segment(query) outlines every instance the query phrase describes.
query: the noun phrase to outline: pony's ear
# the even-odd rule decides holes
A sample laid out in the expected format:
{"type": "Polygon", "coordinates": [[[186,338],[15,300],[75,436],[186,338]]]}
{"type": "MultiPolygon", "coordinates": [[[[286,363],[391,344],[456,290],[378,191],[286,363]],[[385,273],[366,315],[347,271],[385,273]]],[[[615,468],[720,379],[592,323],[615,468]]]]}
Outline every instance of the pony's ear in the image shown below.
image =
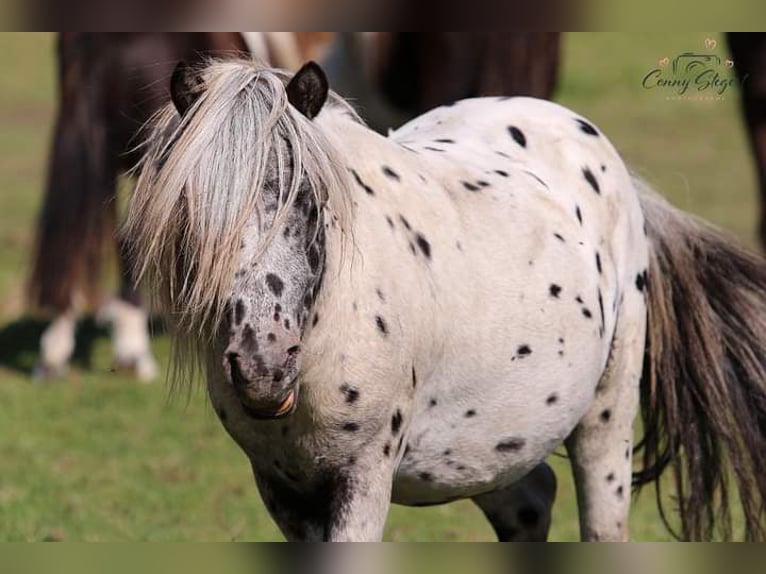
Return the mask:
{"type": "Polygon", "coordinates": [[[288,100],[293,106],[310,120],[318,115],[326,101],[328,96],[329,86],[328,80],[322,68],[315,62],[309,61],[296,73],[286,86],[288,100]]]}
{"type": "Polygon", "coordinates": [[[177,65],[172,75],[170,88],[171,98],[179,114],[183,116],[199,97],[200,91],[201,79],[185,62],[181,61],[177,65]]]}

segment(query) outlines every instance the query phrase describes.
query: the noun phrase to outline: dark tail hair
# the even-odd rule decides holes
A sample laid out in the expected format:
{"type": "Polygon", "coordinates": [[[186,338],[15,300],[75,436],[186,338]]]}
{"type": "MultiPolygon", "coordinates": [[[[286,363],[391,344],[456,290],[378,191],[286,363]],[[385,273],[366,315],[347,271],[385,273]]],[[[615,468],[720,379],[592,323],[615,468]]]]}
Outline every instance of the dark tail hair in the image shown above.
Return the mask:
{"type": "Polygon", "coordinates": [[[116,171],[113,158],[109,154],[109,143],[105,113],[102,75],[105,63],[97,60],[93,66],[86,59],[93,56],[88,53],[89,36],[62,35],[59,40],[59,80],[61,89],[58,113],[50,157],[45,197],[37,228],[37,235],[29,288],[30,303],[34,306],[60,311],[72,305],[75,292],[94,304],[99,295],[98,288],[105,245],[112,246],[112,242],[105,242],[103,238],[114,234],[116,171]]]}
{"type": "Polygon", "coordinates": [[[731,506],[734,501],[730,486],[733,481],[744,516],[744,535],[746,540],[766,539],[766,260],[741,248],[715,228],[675,208],[636,179],[650,243],[650,263],[648,279],[648,319],[647,342],[640,404],[646,434],[637,450],[642,451],[643,468],[634,475],[634,485],[638,488],[651,481],[656,483],[658,504],[663,520],[673,534],[663,507],[660,477],[667,465],[672,469],[681,524],[680,538],[693,540],[732,536],[731,506]]]}

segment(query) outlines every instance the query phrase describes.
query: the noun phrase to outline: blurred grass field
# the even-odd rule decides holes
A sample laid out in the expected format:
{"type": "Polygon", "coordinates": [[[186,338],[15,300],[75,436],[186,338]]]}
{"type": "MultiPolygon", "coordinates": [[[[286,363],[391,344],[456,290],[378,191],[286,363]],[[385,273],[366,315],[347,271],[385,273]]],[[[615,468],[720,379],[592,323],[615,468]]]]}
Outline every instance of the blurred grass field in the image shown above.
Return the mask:
{"type": "MultiPolygon", "coordinates": [[[[82,337],[93,343],[89,353],[82,349],[67,381],[58,384],[36,385],[28,375],[34,361],[41,322],[24,319],[24,286],[33,238],[33,229],[43,190],[55,92],[54,37],[46,34],[0,34],[0,189],[0,540],[134,541],[153,540],[278,540],[282,539],[259,500],[246,459],[221,428],[199,389],[188,399],[169,400],[165,384],[145,386],[110,371],[110,349],[106,334],[89,322],[82,337]]],[[[734,91],[722,101],[669,101],[661,94],[641,88],[641,78],[660,58],[699,48],[707,36],[716,37],[723,53],[723,38],[716,34],[676,33],[672,34],[571,34],[566,36],[558,101],[587,116],[609,136],[628,163],[678,205],[730,230],[742,240],[754,245],[756,202],[754,174],[734,91]]],[[[427,509],[392,508],[386,531],[386,540],[493,540],[491,529],[470,501],[427,509]]],[[[577,505],[566,459],[553,457],[560,485],[553,521],[552,540],[578,540],[577,505]]],[[[633,540],[669,540],[655,507],[653,493],[646,491],[634,504],[630,521],[633,540]]],[[[168,340],[159,336],[154,349],[165,366],[168,340]]]]}

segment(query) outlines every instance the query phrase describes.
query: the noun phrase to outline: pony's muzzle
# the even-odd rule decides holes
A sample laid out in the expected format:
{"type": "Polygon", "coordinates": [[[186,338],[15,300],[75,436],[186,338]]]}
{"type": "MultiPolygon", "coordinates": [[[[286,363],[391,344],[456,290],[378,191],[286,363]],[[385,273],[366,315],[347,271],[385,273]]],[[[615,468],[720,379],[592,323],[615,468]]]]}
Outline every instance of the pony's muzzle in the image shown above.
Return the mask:
{"type": "Polygon", "coordinates": [[[227,351],[224,355],[224,369],[239,401],[248,415],[254,418],[265,419],[281,418],[293,413],[298,404],[296,379],[298,370],[299,346],[289,348],[286,360],[277,366],[266,362],[262,356],[257,354],[252,357],[244,356],[234,350],[227,351]]]}

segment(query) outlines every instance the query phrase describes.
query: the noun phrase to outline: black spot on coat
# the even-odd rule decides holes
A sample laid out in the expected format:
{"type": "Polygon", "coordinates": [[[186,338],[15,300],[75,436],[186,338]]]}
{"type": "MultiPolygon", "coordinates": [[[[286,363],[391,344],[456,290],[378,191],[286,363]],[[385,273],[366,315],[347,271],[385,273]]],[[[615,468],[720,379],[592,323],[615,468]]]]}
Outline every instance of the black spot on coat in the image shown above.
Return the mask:
{"type": "Polygon", "coordinates": [[[397,409],[392,417],[391,422],[391,429],[393,434],[396,435],[400,430],[403,419],[400,409],[397,409]]]}
{"type": "Polygon", "coordinates": [[[266,276],[266,281],[267,285],[274,295],[278,297],[282,294],[284,288],[284,284],[282,280],[276,275],[272,273],[268,273],[266,276]]]}
{"type": "Polygon", "coordinates": [[[549,396],[546,400],[546,404],[550,406],[556,403],[558,399],[558,396],[554,393],[549,396]]]}
{"type": "Polygon", "coordinates": [[[598,131],[589,123],[581,119],[576,119],[576,121],[579,125],[581,131],[589,135],[594,136],[599,136],[598,131]]]}
{"type": "Polygon", "coordinates": [[[415,238],[418,246],[427,259],[431,259],[431,249],[430,244],[422,234],[416,232],[415,238]]]}
{"type": "Polygon", "coordinates": [[[588,167],[584,167],[583,170],[583,175],[588,183],[594,190],[598,194],[600,194],[600,187],[594,175],[588,167]]]}
{"type": "Polygon", "coordinates": [[[497,443],[495,450],[499,452],[505,453],[510,452],[516,452],[522,449],[525,445],[525,441],[523,438],[513,437],[515,438],[510,438],[497,443]]]}
{"type": "Polygon", "coordinates": [[[529,345],[525,344],[518,346],[517,353],[517,355],[521,357],[527,356],[531,354],[533,352],[532,351],[529,345]]]}
{"type": "Polygon", "coordinates": [[[601,321],[602,328],[605,328],[605,316],[604,311],[603,298],[600,290],[599,288],[598,295],[598,300],[600,313],[601,321]]]}
{"type": "Polygon", "coordinates": [[[525,148],[527,144],[526,138],[522,131],[518,128],[514,126],[509,126],[508,130],[511,136],[518,145],[525,148]]]}
{"type": "Polygon", "coordinates": [[[340,386],[340,391],[345,397],[345,402],[348,404],[354,404],[358,399],[360,394],[358,389],[346,383],[345,383],[340,386]]]}
{"type": "Polygon", "coordinates": [[[244,318],[245,312],[244,302],[240,299],[238,299],[235,304],[234,322],[238,327],[241,323],[244,318]]]}
{"type": "Polygon", "coordinates": [[[368,185],[364,182],[356,171],[352,169],[351,172],[357,184],[364,189],[365,192],[369,195],[375,195],[374,190],[368,185]]]}
{"type": "Polygon", "coordinates": [[[383,166],[382,169],[383,173],[389,178],[395,181],[399,181],[400,180],[400,176],[392,169],[388,166],[383,166]]]}
{"type": "Polygon", "coordinates": [[[557,298],[558,298],[560,293],[562,289],[559,285],[555,284],[551,284],[549,288],[549,292],[552,297],[557,298]]]}
{"type": "Polygon", "coordinates": [[[375,319],[376,321],[376,325],[377,327],[384,336],[388,333],[387,326],[384,319],[379,315],[376,315],[375,319]]]}

